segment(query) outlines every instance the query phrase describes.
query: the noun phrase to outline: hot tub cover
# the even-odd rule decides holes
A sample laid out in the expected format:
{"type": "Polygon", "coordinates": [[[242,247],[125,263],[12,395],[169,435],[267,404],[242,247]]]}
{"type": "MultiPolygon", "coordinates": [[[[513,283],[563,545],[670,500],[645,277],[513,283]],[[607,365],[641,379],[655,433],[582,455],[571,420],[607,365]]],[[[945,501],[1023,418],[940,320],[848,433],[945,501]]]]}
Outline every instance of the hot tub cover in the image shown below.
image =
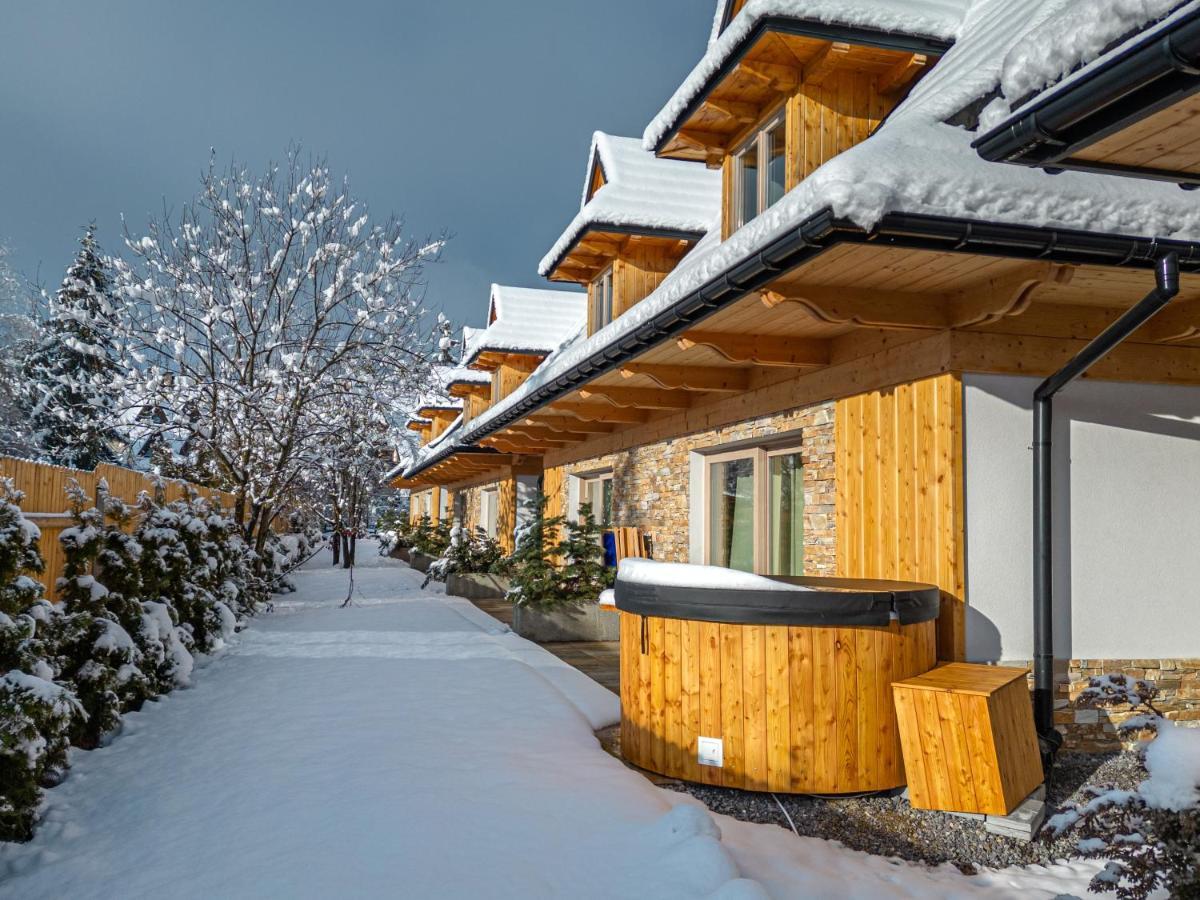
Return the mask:
{"type": "Polygon", "coordinates": [[[896,617],[903,626],[937,619],[940,605],[940,591],[935,585],[881,580],[811,577],[755,576],[736,573],[736,580],[713,577],[709,586],[702,586],[703,578],[682,577],[676,582],[661,576],[659,566],[694,570],[702,576],[712,567],[659,564],[644,560],[624,560],[619,570],[614,592],[618,610],[648,616],[735,624],[817,626],[885,626],[896,617]]]}

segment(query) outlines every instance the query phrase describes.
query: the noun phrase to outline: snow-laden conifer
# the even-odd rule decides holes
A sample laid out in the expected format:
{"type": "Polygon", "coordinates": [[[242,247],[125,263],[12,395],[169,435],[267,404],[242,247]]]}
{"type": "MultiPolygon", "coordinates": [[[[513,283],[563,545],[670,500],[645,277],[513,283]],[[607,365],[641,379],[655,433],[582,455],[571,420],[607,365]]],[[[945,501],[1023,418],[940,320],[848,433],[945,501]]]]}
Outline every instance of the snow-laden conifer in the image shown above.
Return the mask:
{"type": "Polygon", "coordinates": [[[96,242],[94,226],[89,226],[80,242],[81,247],[51,303],[39,343],[22,367],[24,400],[34,441],[41,455],[54,463],[84,469],[93,469],[98,463],[115,461],[120,450],[118,385],[123,367],[118,363],[117,336],[120,326],[120,314],[113,295],[111,273],[96,242]]]}

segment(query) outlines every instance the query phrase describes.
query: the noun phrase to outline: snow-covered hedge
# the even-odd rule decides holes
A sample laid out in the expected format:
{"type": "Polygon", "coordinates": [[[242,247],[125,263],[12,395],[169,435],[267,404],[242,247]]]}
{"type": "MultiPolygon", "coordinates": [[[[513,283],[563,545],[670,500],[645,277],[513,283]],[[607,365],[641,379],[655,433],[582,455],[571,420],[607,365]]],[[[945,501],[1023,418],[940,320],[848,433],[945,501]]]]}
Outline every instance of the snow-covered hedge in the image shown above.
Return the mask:
{"type": "Polygon", "coordinates": [[[449,544],[440,557],[430,565],[423,587],[433,580],[444,581],[452,574],[482,574],[491,572],[504,556],[497,541],[486,534],[483,529],[477,528],[471,532],[456,524],[451,528],[449,544]]]}
{"type": "Polygon", "coordinates": [[[56,606],[45,601],[41,584],[30,575],[42,572],[38,529],[20,514],[21,495],[8,480],[0,480],[0,691],[0,839],[26,839],[32,834],[43,786],[65,769],[68,744],[93,748],[119,725],[123,713],[190,681],[195,655],[220,649],[241,620],[261,607],[277,574],[275,560],[265,567],[243,540],[238,526],[209,501],[196,495],[170,503],[145,493],[134,508],[109,495],[103,481],[95,501],[73,483],[68,493],[74,524],[59,535],[65,558],[56,606]]]}

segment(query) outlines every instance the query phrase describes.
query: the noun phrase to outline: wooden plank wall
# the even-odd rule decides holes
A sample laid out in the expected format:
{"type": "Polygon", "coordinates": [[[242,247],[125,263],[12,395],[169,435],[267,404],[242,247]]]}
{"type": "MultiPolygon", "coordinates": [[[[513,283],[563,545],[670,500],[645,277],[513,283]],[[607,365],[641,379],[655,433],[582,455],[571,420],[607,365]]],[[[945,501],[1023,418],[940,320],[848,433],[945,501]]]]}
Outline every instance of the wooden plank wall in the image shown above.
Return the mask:
{"type": "Polygon", "coordinates": [[[895,99],[883,96],[876,89],[873,74],[844,70],[833,72],[818,83],[804,82],[788,102],[787,117],[788,141],[787,150],[788,188],[794,187],[824,163],[866,139],[895,104],[895,99]]]}
{"type": "Polygon", "coordinates": [[[963,472],[962,384],[958,374],[947,374],[837,400],[835,416],[838,574],[847,577],[873,577],[920,581],[938,585],[944,593],[938,625],[938,652],[942,660],[962,660],[965,652],[965,535],[963,472]]]}
{"type": "Polygon", "coordinates": [[[507,475],[498,482],[497,515],[497,541],[505,554],[511,554],[514,549],[514,531],[516,523],[517,501],[517,485],[515,477],[511,475],[507,475]]]}
{"type": "Polygon", "coordinates": [[[613,268],[614,292],[613,318],[618,317],[654,291],[677,265],[681,254],[662,246],[638,246],[634,243],[630,249],[615,260],[613,268]]]}
{"type": "MultiPolygon", "coordinates": [[[[59,538],[62,531],[74,524],[68,512],[69,506],[66,489],[73,478],[89,496],[94,499],[99,483],[105,480],[110,494],[133,506],[143,491],[154,491],[154,480],[144,473],[102,463],[93,471],[74,469],[4,456],[0,456],[0,477],[12,479],[16,488],[26,494],[21,506],[23,511],[41,530],[40,550],[45,564],[45,570],[39,579],[45,588],[48,597],[55,598],[54,585],[65,563],[59,538]]],[[[232,508],[236,499],[232,494],[192,485],[182,481],[170,480],[165,482],[165,495],[168,502],[184,498],[189,487],[206,496],[214,497],[226,509],[232,508]]]]}

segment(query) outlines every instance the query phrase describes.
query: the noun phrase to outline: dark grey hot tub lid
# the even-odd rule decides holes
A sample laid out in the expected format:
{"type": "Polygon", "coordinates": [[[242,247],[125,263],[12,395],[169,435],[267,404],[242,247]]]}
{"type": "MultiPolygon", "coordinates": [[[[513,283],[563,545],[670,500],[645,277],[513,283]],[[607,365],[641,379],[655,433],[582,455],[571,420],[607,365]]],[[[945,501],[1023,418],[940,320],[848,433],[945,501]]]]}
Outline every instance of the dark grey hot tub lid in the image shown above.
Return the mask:
{"type": "Polygon", "coordinates": [[[619,610],[647,616],[734,624],[820,626],[886,626],[895,616],[903,626],[937,619],[940,606],[940,590],[934,585],[878,580],[807,577],[772,578],[807,590],[738,589],[646,584],[617,579],[614,599],[619,610]]]}

